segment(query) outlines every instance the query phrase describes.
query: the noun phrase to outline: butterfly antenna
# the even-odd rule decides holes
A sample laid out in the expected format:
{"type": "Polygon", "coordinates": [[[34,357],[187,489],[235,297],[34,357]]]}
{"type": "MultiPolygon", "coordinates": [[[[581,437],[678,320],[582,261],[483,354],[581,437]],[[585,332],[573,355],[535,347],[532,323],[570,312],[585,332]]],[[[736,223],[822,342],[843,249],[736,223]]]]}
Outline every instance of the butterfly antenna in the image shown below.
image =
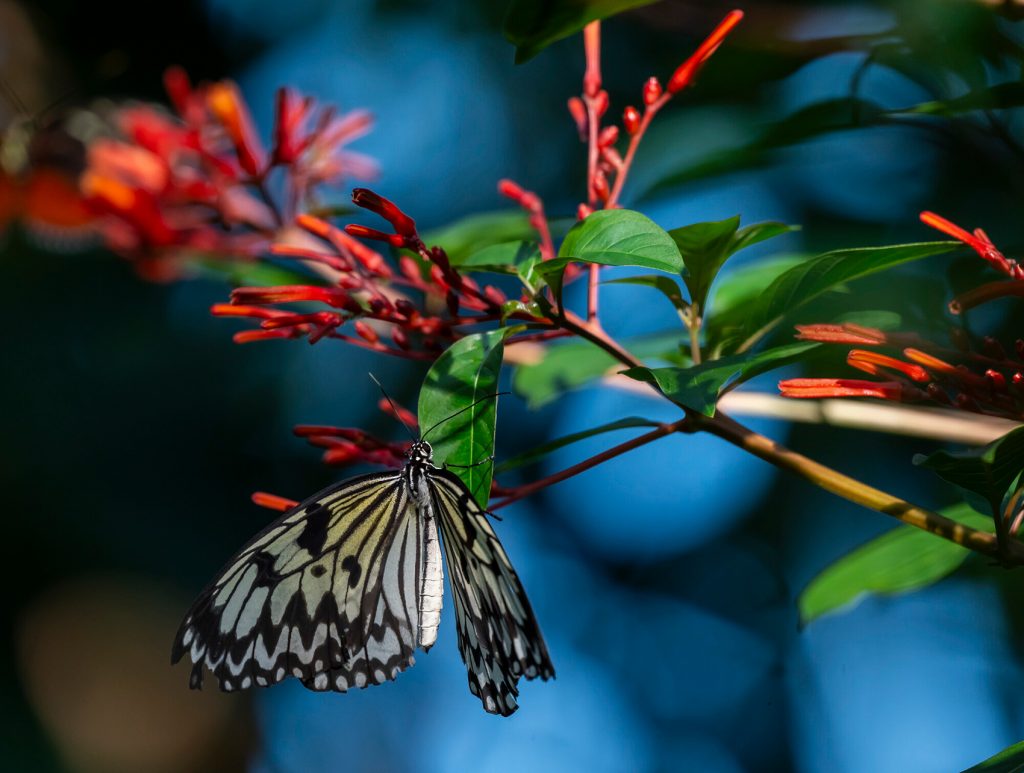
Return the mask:
{"type": "Polygon", "coordinates": [[[28,108],[22,100],[13,86],[6,78],[0,76],[0,85],[6,99],[13,108],[19,113],[23,115],[28,115],[28,108]]]}
{"type": "Polygon", "coordinates": [[[381,391],[384,397],[392,407],[393,414],[402,424],[406,429],[414,441],[417,440],[417,435],[405,420],[401,412],[393,400],[388,394],[379,380],[372,373],[368,373],[369,377],[374,381],[381,391]]]}
{"type": "Polygon", "coordinates": [[[500,396],[512,394],[509,392],[497,392],[481,398],[475,401],[469,405],[442,419],[421,434],[421,438],[425,439],[428,434],[442,424],[471,409],[477,405],[488,400],[495,399],[500,396]]]}

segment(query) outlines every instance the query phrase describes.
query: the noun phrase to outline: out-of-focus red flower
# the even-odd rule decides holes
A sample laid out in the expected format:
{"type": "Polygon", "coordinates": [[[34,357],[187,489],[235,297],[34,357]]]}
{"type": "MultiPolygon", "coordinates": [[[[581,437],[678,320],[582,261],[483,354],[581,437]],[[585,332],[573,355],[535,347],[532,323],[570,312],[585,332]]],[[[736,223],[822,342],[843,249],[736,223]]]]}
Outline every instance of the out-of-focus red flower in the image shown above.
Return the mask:
{"type": "Polygon", "coordinates": [[[97,140],[88,148],[88,164],[80,185],[90,207],[102,216],[102,232],[110,248],[134,260],[151,276],[174,278],[188,257],[255,259],[279,239],[319,185],[339,181],[345,173],[363,177],[375,171],[371,160],[342,150],[343,146],[368,131],[372,122],[363,110],[337,117],[332,109],[318,110],[314,102],[284,89],[278,97],[272,151],[266,153],[238,87],[230,80],[193,87],[182,70],[174,68],[164,76],[174,113],[150,106],[133,106],[118,110],[113,118],[120,137],[97,140]],[[268,175],[279,169],[273,186],[268,185],[268,175]],[[151,270],[163,261],[162,270],[151,270]]]}

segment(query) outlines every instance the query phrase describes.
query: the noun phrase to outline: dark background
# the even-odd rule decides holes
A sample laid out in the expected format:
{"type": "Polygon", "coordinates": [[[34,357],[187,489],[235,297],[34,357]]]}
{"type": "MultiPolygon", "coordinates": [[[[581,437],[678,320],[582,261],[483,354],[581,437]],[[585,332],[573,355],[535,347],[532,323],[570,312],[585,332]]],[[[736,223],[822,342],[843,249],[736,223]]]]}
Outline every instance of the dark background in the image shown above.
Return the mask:
{"type": "MultiPolygon", "coordinates": [[[[56,250],[54,240],[15,223],[0,242],[3,277],[0,465],[7,611],[0,664],[1,743],[10,770],[478,770],[941,771],[961,769],[1024,737],[1018,577],[973,561],[952,579],[914,595],[873,600],[798,631],[794,596],[819,569],[892,523],[785,477],[711,438],[673,438],[596,469],[511,508],[498,528],[534,602],[559,675],[555,683],[523,685],[520,712],[507,720],[484,715],[466,689],[448,610],[437,648],[394,684],[344,696],[314,695],[291,683],[251,696],[189,693],[185,667],[167,668],[171,636],[189,601],[230,553],[271,517],[247,501],[253,489],[299,498],[340,477],[289,431],[293,423],[363,424],[384,434],[397,431],[375,411],[376,389],[362,374],[371,369],[409,405],[423,371],[328,342],[232,345],[233,324],[207,315],[228,288],[208,279],[161,286],[140,280],[128,262],[96,249],[56,250]]],[[[805,228],[761,250],[761,255],[931,239],[916,213],[933,209],[970,228],[981,224],[1011,256],[1020,240],[1022,150],[1016,109],[905,121],[850,110],[851,95],[888,109],[948,98],[1020,78],[1019,25],[980,2],[749,2],[743,25],[710,62],[699,84],[660,115],[640,155],[626,201],[667,227],[742,214],[745,222],[776,218],[805,228]],[[893,43],[866,58],[866,43],[893,43]],[[686,181],[651,190],[675,173],[686,181]]],[[[24,105],[0,105],[8,123],[29,112],[41,127],[73,107],[103,108],[103,99],[162,101],[161,74],[170,64],[183,64],[194,79],[236,77],[266,133],[276,87],[287,83],[347,109],[366,106],[377,114],[377,130],[354,147],[381,161],[380,189],[430,227],[501,206],[496,179],[509,176],[543,194],[549,213],[568,216],[583,193],[584,153],[563,105],[582,75],[582,41],[567,38],[518,68],[501,33],[502,3],[224,0],[161,4],[0,1],[0,72],[24,105]]],[[[615,112],[638,97],[647,75],[668,76],[724,13],[719,4],[665,1],[605,23],[604,74],[615,112]]],[[[756,420],[750,424],[831,465],[927,506],[950,504],[954,495],[909,463],[929,442],[756,420]]],[[[587,389],[534,413],[508,398],[499,413],[499,458],[560,434],[628,415],[669,416],[648,398],[587,389]]],[[[842,307],[896,310],[910,326],[939,315],[958,277],[977,276],[973,261],[934,259],[806,312],[821,321],[842,307]]],[[[649,312],[642,294],[623,289],[604,292],[605,323],[623,336],[671,326],[672,316],[649,312]]],[[[563,450],[527,474],[549,474],[611,444],[610,435],[563,450]]],[[[979,322],[1011,343],[1021,321],[1005,308],[979,322]]]]}

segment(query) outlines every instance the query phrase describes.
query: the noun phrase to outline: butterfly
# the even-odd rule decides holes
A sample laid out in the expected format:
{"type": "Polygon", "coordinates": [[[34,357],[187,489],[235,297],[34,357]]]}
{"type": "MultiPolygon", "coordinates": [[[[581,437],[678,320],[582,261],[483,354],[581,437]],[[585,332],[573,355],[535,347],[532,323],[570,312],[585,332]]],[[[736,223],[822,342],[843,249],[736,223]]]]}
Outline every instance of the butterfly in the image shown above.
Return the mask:
{"type": "Polygon", "coordinates": [[[403,469],[354,477],[327,488],[291,509],[248,542],[199,596],[184,618],[172,648],[172,664],[188,654],[193,664],[189,686],[200,689],[206,667],[225,691],[271,685],[293,676],[311,690],[343,692],[391,680],[413,663],[416,649],[429,650],[437,638],[443,591],[441,543],[445,550],[455,608],[458,645],[468,671],[469,687],[487,712],[508,716],[517,709],[518,679],[555,676],[545,642],[520,581],[481,506],[457,475],[434,465],[431,446],[421,437],[411,445],[403,469]]]}

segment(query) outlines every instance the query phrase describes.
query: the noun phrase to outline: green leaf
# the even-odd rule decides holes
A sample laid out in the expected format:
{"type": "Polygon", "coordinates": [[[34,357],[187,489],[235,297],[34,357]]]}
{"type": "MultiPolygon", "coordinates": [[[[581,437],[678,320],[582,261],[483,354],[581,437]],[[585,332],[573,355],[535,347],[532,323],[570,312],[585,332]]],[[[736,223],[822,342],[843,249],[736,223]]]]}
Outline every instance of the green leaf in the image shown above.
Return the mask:
{"type": "Polygon", "coordinates": [[[930,469],[945,480],[959,487],[982,497],[991,506],[993,517],[1001,514],[1004,495],[1024,469],[1024,426],[1010,432],[981,448],[960,452],[939,451],[927,456],[915,455],[914,464],[930,469]]]}
{"type": "Polygon", "coordinates": [[[323,279],[289,266],[283,266],[263,260],[255,261],[227,261],[216,258],[194,260],[190,263],[197,269],[200,276],[228,282],[232,286],[265,287],[292,284],[315,285],[324,284],[323,279]]]}
{"type": "Polygon", "coordinates": [[[590,437],[608,432],[624,429],[643,427],[655,427],[659,426],[658,422],[636,417],[630,417],[598,426],[587,430],[571,434],[546,443],[503,462],[496,467],[495,473],[502,473],[534,462],[552,452],[560,448],[590,437]]]}
{"type": "Polygon", "coordinates": [[[569,230],[559,250],[558,257],[584,262],[618,266],[636,266],[663,271],[673,274],[680,274],[685,265],[673,239],[662,229],[647,217],[635,211],[615,209],[596,211],[569,230]]]}
{"type": "Polygon", "coordinates": [[[790,256],[761,260],[746,266],[741,266],[721,277],[716,283],[708,301],[706,325],[721,316],[739,309],[745,309],[755,299],[781,274],[806,260],[806,256],[790,256]]]}
{"type": "Polygon", "coordinates": [[[743,346],[747,348],[773,328],[786,314],[826,292],[844,283],[911,261],[948,252],[959,246],[958,242],[945,241],[837,250],[807,260],[778,276],[751,305],[740,334],[745,340],[743,346]]]}
{"type": "Polygon", "coordinates": [[[607,18],[623,11],[655,2],[655,0],[513,0],[507,11],[504,23],[504,36],[516,46],[515,64],[523,64],[551,44],[581,30],[591,21],[607,18]]]}
{"type": "Polygon", "coordinates": [[[705,309],[708,292],[719,271],[729,257],[743,248],[796,229],[791,226],[776,222],[759,223],[739,229],[740,218],[738,215],[722,221],[698,223],[669,231],[681,254],[686,268],[684,278],[690,293],[690,299],[701,310],[705,309]]]}
{"type": "Polygon", "coordinates": [[[995,755],[961,773],[1024,773],[1024,740],[1008,747],[995,755]]]}
{"type": "Polygon", "coordinates": [[[539,257],[540,253],[536,244],[522,240],[491,245],[466,256],[462,263],[452,264],[471,271],[488,271],[500,273],[516,273],[517,266],[539,257]]]}
{"type": "Polygon", "coordinates": [[[641,276],[629,277],[602,282],[607,285],[626,284],[652,287],[662,293],[680,313],[689,307],[682,295],[681,289],[675,280],[667,276],[659,275],[643,275],[641,276]]]}
{"type": "Polygon", "coordinates": [[[433,449],[435,461],[439,464],[454,465],[452,472],[460,477],[481,505],[485,508],[489,499],[493,465],[487,460],[493,456],[497,399],[483,399],[496,394],[505,337],[522,328],[516,327],[473,334],[457,341],[436,360],[428,372],[421,388],[418,405],[418,421],[433,449]]]}
{"type": "Polygon", "coordinates": [[[669,232],[683,258],[685,269],[684,279],[688,288],[691,300],[700,309],[704,308],[707,294],[714,279],[721,267],[731,254],[729,248],[741,222],[738,215],[723,221],[699,223],[675,229],[669,232]]]}
{"type": "Polygon", "coordinates": [[[427,245],[440,245],[446,252],[453,265],[459,265],[475,252],[492,245],[529,239],[535,236],[535,232],[529,223],[528,215],[520,210],[516,209],[475,214],[460,219],[444,227],[427,232],[422,238],[427,245]]]}
{"type": "Polygon", "coordinates": [[[801,342],[778,347],[761,352],[730,356],[686,368],[671,367],[663,368],[650,368],[642,367],[625,370],[623,374],[637,380],[655,384],[662,393],[680,405],[709,416],[714,416],[716,404],[723,387],[740,383],[760,374],[801,359],[819,344],[812,342],[801,342]]]}
{"type": "MultiPolygon", "coordinates": [[[[969,557],[972,551],[916,527],[901,525],[872,540],[831,564],[813,579],[799,596],[797,602],[802,624],[806,624],[826,614],[834,612],[866,595],[892,595],[925,587],[939,581],[953,572],[969,557]]],[[[939,511],[944,515],[972,528],[989,529],[992,525],[991,518],[977,512],[964,502],[939,511]]]]}
{"type": "Polygon", "coordinates": [[[672,170],[648,187],[644,195],[712,176],[757,167],[766,163],[776,149],[797,144],[817,136],[833,132],[870,126],[885,120],[884,111],[877,105],[868,101],[846,97],[840,97],[810,105],[761,130],[759,136],[749,143],[710,154],[680,169],[672,170]]]}
{"type": "MultiPolygon", "coordinates": [[[[581,387],[608,373],[612,373],[618,361],[608,353],[587,341],[575,341],[561,344],[552,344],[546,348],[543,359],[534,364],[517,366],[513,379],[513,386],[516,392],[524,398],[530,408],[537,408],[550,402],[566,391],[581,387]]],[[[679,357],[680,332],[676,331],[667,331],[626,341],[625,344],[637,357],[667,359],[679,357]]]]}
{"type": "Polygon", "coordinates": [[[1024,106],[1024,83],[1018,81],[1004,83],[974,90],[959,97],[943,101],[932,101],[920,103],[912,107],[891,111],[891,114],[916,114],[951,117],[974,111],[983,110],[1007,109],[1024,106]]]}

